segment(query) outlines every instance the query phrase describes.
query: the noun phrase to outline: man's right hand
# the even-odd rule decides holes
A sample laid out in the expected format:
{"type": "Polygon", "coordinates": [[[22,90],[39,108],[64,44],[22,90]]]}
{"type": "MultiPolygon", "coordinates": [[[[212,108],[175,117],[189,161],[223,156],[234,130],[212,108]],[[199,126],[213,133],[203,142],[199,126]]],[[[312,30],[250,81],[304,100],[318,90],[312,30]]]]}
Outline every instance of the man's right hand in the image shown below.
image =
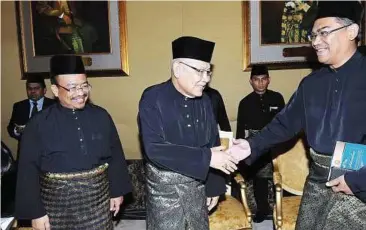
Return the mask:
{"type": "Polygon", "coordinates": [[[226,151],[236,159],[239,161],[243,160],[250,156],[251,152],[251,150],[250,145],[248,141],[244,139],[233,139],[233,144],[231,148],[226,151]]]}
{"type": "Polygon", "coordinates": [[[16,135],[19,135],[23,133],[25,126],[26,125],[19,125],[15,124],[15,129],[16,135]]]}
{"type": "Polygon", "coordinates": [[[226,148],[223,146],[217,146],[219,147],[215,147],[211,148],[211,156],[210,167],[220,170],[227,174],[229,174],[237,169],[236,164],[239,162],[234,157],[227,153],[223,151],[226,148]]]}
{"type": "Polygon", "coordinates": [[[32,220],[32,228],[35,230],[49,230],[51,229],[49,221],[49,218],[46,214],[45,216],[35,219],[32,220]]]}

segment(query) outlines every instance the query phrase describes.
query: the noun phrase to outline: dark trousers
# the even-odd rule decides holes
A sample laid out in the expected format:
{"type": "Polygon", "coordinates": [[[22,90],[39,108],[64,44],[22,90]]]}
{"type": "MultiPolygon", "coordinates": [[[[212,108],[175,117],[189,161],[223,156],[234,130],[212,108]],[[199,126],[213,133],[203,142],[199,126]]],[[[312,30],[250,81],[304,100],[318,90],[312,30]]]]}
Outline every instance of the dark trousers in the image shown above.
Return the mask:
{"type": "MultiPolygon", "coordinates": [[[[272,158],[270,154],[268,153],[259,158],[254,164],[250,165],[246,165],[243,161],[239,163],[238,167],[241,174],[244,177],[249,188],[249,194],[247,194],[249,202],[249,206],[253,207],[255,202],[257,207],[256,212],[266,215],[271,214],[271,210],[269,202],[269,188],[268,183],[272,180],[273,176],[272,158]],[[253,183],[252,192],[254,193],[250,194],[250,187],[251,182],[253,183]]],[[[240,189],[233,186],[232,189],[232,195],[238,199],[240,199],[240,189]]],[[[252,210],[253,212],[256,210],[252,210]]]]}
{"type": "Polygon", "coordinates": [[[268,184],[270,179],[269,178],[261,177],[255,177],[253,180],[253,187],[254,197],[256,202],[257,208],[256,213],[259,213],[267,215],[271,213],[269,202],[269,191],[268,184]]]}

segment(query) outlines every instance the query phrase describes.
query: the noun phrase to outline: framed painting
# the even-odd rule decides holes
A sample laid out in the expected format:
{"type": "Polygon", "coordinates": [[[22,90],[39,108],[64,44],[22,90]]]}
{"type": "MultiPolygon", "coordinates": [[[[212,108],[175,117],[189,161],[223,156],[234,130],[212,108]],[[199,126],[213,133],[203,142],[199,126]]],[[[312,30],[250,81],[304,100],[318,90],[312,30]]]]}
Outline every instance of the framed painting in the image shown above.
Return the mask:
{"type": "Polygon", "coordinates": [[[26,79],[29,75],[42,75],[48,78],[49,72],[49,61],[52,56],[57,54],[76,55],[82,56],[83,60],[88,76],[128,76],[129,72],[127,44],[126,1],[19,1],[16,2],[20,60],[22,72],[22,79],[26,79]]]}
{"type": "MultiPolygon", "coordinates": [[[[297,0],[295,1],[242,1],[243,35],[243,71],[250,71],[252,64],[266,64],[271,69],[279,69],[308,68],[318,64],[316,58],[316,56],[307,37],[308,31],[300,26],[304,17],[313,4],[316,4],[316,1],[307,1],[297,0]]],[[[361,44],[365,44],[365,19],[361,24],[363,33],[362,35],[361,44]]]]}

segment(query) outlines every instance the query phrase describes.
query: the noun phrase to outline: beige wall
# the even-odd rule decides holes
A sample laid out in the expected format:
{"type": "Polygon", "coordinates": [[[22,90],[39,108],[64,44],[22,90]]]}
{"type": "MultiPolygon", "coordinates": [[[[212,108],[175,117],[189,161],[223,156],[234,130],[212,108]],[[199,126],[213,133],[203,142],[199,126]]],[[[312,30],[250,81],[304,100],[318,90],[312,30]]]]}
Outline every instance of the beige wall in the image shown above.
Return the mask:
{"type": "MultiPolygon", "coordinates": [[[[147,2],[127,1],[128,46],[130,69],[130,77],[102,78],[94,78],[89,80],[93,86],[92,98],[95,103],[100,105],[108,110],[116,123],[127,159],[140,158],[139,146],[137,137],[138,133],[136,121],[139,100],[143,90],[148,86],[168,79],[170,72],[169,68],[171,57],[171,41],[182,35],[192,35],[217,42],[212,62],[216,66],[211,86],[219,90],[224,98],[230,120],[236,120],[238,101],[251,91],[248,81],[249,73],[242,71],[242,39],[241,2],[147,2]]],[[[25,98],[25,92],[24,81],[20,81],[20,70],[15,15],[15,7],[13,2],[1,2],[1,37],[2,41],[1,46],[1,122],[2,140],[9,144],[14,153],[16,148],[16,142],[10,138],[6,130],[7,123],[10,117],[13,103],[25,98]]],[[[309,70],[283,70],[270,72],[272,79],[270,88],[281,92],[287,101],[296,88],[303,76],[309,73],[309,70]]],[[[51,96],[50,91],[46,95],[51,96]]]]}

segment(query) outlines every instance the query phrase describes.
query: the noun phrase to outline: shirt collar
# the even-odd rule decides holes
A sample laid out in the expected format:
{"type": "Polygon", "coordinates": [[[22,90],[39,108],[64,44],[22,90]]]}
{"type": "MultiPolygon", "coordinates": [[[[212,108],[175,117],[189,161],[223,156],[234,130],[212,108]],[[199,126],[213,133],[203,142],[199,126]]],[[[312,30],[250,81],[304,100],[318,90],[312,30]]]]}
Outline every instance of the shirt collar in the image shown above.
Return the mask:
{"type": "Polygon", "coordinates": [[[263,94],[259,94],[254,91],[253,92],[255,96],[256,94],[256,97],[265,97],[268,93],[268,88],[263,94]]]}
{"type": "Polygon", "coordinates": [[[329,65],[328,68],[331,72],[335,72],[336,73],[342,71],[344,69],[348,69],[348,67],[349,67],[356,61],[362,57],[362,54],[358,51],[356,49],[356,51],[348,61],[341,66],[337,68],[332,69],[329,65]]]}
{"type": "Polygon", "coordinates": [[[89,103],[86,103],[84,108],[82,109],[72,109],[62,106],[58,101],[57,105],[57,109],[58,107],[59,111],[64,112],[68,114],[74,114],[75,112],[84,111],[89,105],[89,103]]]}
{"type": "Polygon", "coordinates": [[[185,96],[178,91],[175,87],[171,79],[168,82],[169,93],[172,97],[184,100],[194,99],[192,98],[188,98],[190,97],[185,96]]]}
{"type": "MultiPolygon", "coordinates": [[[[35,102],[37,102],[37,106],[42,105],[43,105],[44,99],[44,97],[40,98],[40,99],[35,102]]],[[[34,105],[33,104],[34,101],[30,99],[29,100],[30,105],[34,105]]]]}

